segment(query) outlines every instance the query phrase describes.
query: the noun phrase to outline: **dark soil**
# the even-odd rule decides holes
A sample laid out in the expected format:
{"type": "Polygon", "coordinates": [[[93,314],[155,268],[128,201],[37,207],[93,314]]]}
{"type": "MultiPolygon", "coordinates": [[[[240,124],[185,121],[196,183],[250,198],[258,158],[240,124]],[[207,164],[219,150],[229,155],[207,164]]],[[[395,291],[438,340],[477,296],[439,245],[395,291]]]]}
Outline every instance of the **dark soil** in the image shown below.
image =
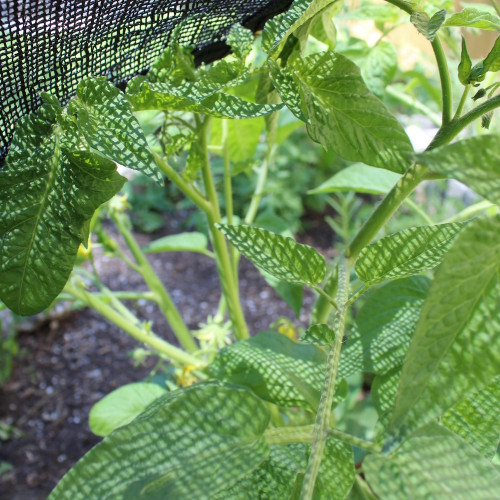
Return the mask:
{"type": "MultiPolygon", "coordinates": [[[[140,344],[87,308],[65,313],[19,334],[19,342],[22,354],[17,362],[12,376],[0,389],[0,424],[11,431],[10,439],[0,443],[0,461],[11,463],[12,469],[0,476],[0,500],[19,500],[44,499],[67,470],[87,451],[100,440],[89,431],[87,417],[92,405],[112,390],[124,384],[140,380],[149,375],[157,360],[149,357],[144,365],[135,368],[129,353],[140,344]]],[[[158,274],[167,287],[189,326],[194,329],[210,314],[215,314],[219,298],[219,285],[214,263],[209,258],[195,254],[173,253],[167,255],[155,254],[150,260],[158,274]]],[[[281,315],[294,320],[294,314],[266,283],[252,264],[242,260],[240,275],[240,287],[245,314],[252,334],[266,329],[281,315]]],[[[111,289],[129,290],[146,289],[142,279],[131,271],[122,261],[101,257],[96,262],[103,280],[111,289]]],[[[156,333],[172,341],[173,336],[163,317],[154,305],[146,303],[136,307],[139,316],[153,321],[153,328],[156,333]]],[[[331,231],[313,221],[304,242],[326,247],[331,243],[331,231]]],[[[313,301],[312,295],[305,293],[302,323],[306,320],[313,301]]],[[[175,221],[169,221],[169,226],[163,234],[179,231],[175,221]]],[[[138,235],[141,245],[161,235],[153,236],[138,235]]]]}

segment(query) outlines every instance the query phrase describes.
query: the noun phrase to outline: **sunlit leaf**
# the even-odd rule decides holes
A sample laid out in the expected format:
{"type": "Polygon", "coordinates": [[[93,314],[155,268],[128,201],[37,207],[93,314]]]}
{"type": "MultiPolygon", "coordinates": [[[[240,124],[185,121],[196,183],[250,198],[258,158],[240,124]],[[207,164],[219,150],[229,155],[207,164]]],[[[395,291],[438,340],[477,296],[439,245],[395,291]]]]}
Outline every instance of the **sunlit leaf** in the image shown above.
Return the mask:
{"type": "Polygon", "coordinates": [[[291,238],[282,236],[263,229],[243,225],[235,226],[219,224],[218,228],[229,240],[234,246],[256,265],[277,278],[294,284],[305,285],[312,285],[320,282],[325,278],[326,268],[324,257],[311,247],[297,243],[291,238]]]}
{"type": "Polygon", "coordinates": [[[499,135],[482,135],[464,139],[448,145],[415,155],[416,161],[428,167],[433,171],[461,181],[482,196],[495,203],[500,205],[500,150],[499,146],[500,140],[499,135]]]}
{"type": "Polygon", "coordinates": [[[398,448],[388,455],[370,455],[363,461],[363,470],[371,487],[380,498],[391,500],[399,500],[403,498],[432,498],[438,500],[452,499],[463,500],[477,499],[486,500],[495,498],[500,488],[500,475],[495,467],[464,441],[447,429],[436,424],[430,424],[420,429],[403,442],[398,448]]]}
{"type": "Polygon", "coordinates": [[[191,232],[189,233],[182,233],[165,236],[153,241],[144,247],[143,250],[148,253],[155,253],[177,251],[189,251],[203,253],[207,251],[208,240],[205,234],[197,232],[191,232]]]}
{"type": "Polygon", "coordinates": [[[488,30],[500,31],[500,18],[491,13],[471,8],[466,8],[447,19],[443,26],[450,26],[476,28],[488,30]]]}
{"type": "Polygon", "coordinates": [[[67,137],[61,128],[53,111],[46,105],[39,110],[39,116],[30,115],[19,123],[5,166],[0,171],[0,211],[2,218],[0,229],[0,299],[17,314],[25,315],[36,314],[50,305],[63,288],[73,267],[79,245],[88,240],[88,223],[97,208],[122,188],[125,179],[116,173],[116,164],[95,154],[75,149],[74,129],[67,137]]]}
{"type": "Polygon", "coordinates": [[[274,332],[262,332],[250,339],[238,342],[221,350],[216,356],[209,368],[213,376],[224,381],[248,387],[263,399],[284,407],[299,406],[311,409],[316,409],[318,405],[323,382],[326,358],[325,352],[313,345],[299,344],[285,336],[274,332]]]}
{"type": "Polygon", "coordinates": [[[396,279],[417,274],[435,267],[440,263],[459,232],[464,227],[464,223],[451,223],[432,226],[422,226],[406,229],[383,238],[363,249],[360,254],[355,267],[357,276],[367,285],[371,285],[391,279],[396,279]]]}
{"type": "Polygon", "coordinates": [[[465,227],[455,241],[438,270],[423,306],[407,355],[399,385],[392,422],[392,428],[412,429],[440,415],[470,393],[479,390],[500,374],[500,320],[498,314],[500,307],[500,216],[492,219],[476,219],[465,227]]]}
{"type": "MultiPolygon", "coordinates": [[[[359,68],[347,58],[337,53],[326,52],[307,57],[296,62],[293,76],[299,84],[297,90],[302,96],[307,117],[308,131],[311,137],[325,147],[334,151],[346,160],[357,161],[403,174],[411,161],[407,155],[413,148],[404,130],[397,120],[367,88],[361,77],[359,68]]],[[[282,98],[287,104],[287,95],[282,94],[282,98]]]]}
{"type": "Polygon", "coordinates": [[[446,10],[444,9],[437,12],[430,18],[425,12],[421,11],[414,11],[411,15],[410,19],[412,23],[417,29],[420,33],[424,35],[429,41],[433,41],[439,29],[445,20],[446,14],[446,10]]]}
{"type": "Polygon", "coordinates": [[[87,500],[91,498],[208,498],[219,491],[236,484],[268,457],[269,449],[262,435],[269,422],[269,411],[264,403],[248,390],[215,383],[204,383],[171,392],[157,399],[141,414],[129,424],[114,431],[84,456],[62,479],[49,498],[53,500],[69,498],[87,500]]]}
{"type": "Polygon", "coordinates": [[[345,168],[317,187],[309,191],[308,194],[316,194],[334,192],[351,191],[374,194],[387,194],[398,181],[401,176],[393,172],[381,169],[360,163],[356,163],[345,168]]]}

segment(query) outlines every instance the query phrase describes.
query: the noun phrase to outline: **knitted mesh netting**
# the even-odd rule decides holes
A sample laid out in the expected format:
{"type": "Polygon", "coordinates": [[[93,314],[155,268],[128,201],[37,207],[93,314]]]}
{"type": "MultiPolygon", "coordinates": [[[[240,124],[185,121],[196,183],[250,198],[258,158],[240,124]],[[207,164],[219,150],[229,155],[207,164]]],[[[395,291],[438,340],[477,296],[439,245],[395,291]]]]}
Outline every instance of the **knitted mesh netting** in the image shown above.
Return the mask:
{"type": "Polygon", "coordinates": [[[73,95],[80,80],[87,76],[104,76],[118,86],[122,85],[132,77],[147,70],[168,44],[174,29],[183,21],[179,42],[193,45],[196,63],[208,62],[224,56],[229,50],[224,41],[231,26],[238,23],[255,31],[261,28],[267,20],[288,8],[292,0],[0,0],[0,165],[4,161],[17,119],[40,107],[40,91],[52,92],[63,104],[73,95]]]}

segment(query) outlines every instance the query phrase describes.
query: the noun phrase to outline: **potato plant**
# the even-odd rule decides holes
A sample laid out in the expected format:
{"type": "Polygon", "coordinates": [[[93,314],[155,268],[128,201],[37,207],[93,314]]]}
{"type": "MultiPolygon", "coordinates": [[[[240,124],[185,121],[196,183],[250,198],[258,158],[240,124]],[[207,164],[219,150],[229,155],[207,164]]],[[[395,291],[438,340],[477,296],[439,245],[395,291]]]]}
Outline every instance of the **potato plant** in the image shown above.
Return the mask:
{"type": "Polygon", "coordinates": [[[63,108],[53,96],[43,94],[44,106],[20,122],[5,167],[0,172],[0,298],[15,314],[33,314],[49,306],[59,296],[92,307],[166,360],[191,373],[196,384],[170,390],[148,383],[117,389],[94,407],[91,424],[95,433],[106,436],[64,476],[49,498],[302,499],[396,499],[417,498],[492,499],[500,490],[497,454],[500,423],[500,260],[500,154],[498,134],[488,132],[494,110],[500,106],[499,84],[491,79],[500,69],[500,37],[485,58],[474,65],[463,40],[459,67],[450,71],[440,38],[461,27],[500,31],[500,18],[492,12],[467,8],[451,16],[444,10],[428,13],[424,2],[389,0],[385,5],[366,3],[351,15],[368,17],[408,19],[432,47],[440,80],[440,118],[436,118],[426,107],[392,91],[392,95],[439,121],[439,130],[424,152],[415,152],[403,126],[380,98],[390,76],[384,72],[384,48],[361,68],[336,49],[336,31],[331,19],[342,9],[339,0],[294,0],[289,10],[268,22],[260,37],[262,56],[255,59],[254,35],[238,25],[227,36],[233,55],[211,65],[196,68],[189,50],[176,37],[146,76],[135,76],[123,94],[103,78],[83,79],[74,98],[63,108]],[[309,137],[353,165],[318,189],[384,193],[384,197],[339,258],[329,262],[313,248],[254,224],[275,152],[287,131],[279,119],[285,109],[306,125],[309,137]],[[101,244],[126,260],[143,277],[151,292],[140,295],[159,304],[180,344],[170,344],[126,308],[121,299],[134,298],[134,292],[113,292],[77,267],[71,276],[80,245],[87,246],[91,230],[99,231],[94,213],[120,190],[126,180],[115,171],[120,163],[155,179],[168,178],[205,215],[212,249],[198,232],[159,240],[143,250],[132,235],[122,199],[112,199],[107,209],[132,254],[133,261],[101,230],[101,244]],[[234,342],[225,346],[228,327],[208,345],[195,338],[147,260],[146,252],[197,251],[215,258],[222,290],[220,317],[227,313],[234,342]],[[249,332],[239,299],[238,262],[243,253],[290,299],[307,286],[318,294],[310,325],[298,341],[276,332],[249,332]],[[458,179],[486,200],[446,221],[408,228],[377,239],[387,222],[423,180],[458,179]],[[372,374],[370,397],[379,418],[371,440],[339,429],[336,411],[350,396],[349,378],[358,373],[372,374]],[[232,176],[253,171],[258,181],[246,214],[233,214],[232,176]],[[155,143],[148,141],[134,114],[140,111],[163,112],[165,117],[155,143]],[[215,156],[223,160],[224,180],[218,191],[211,163],[215,156]],[[260,140],[266,150],[258,166],[250,161],[260,140]],[[187,150],[185,165],[180,170],[169,158],[187,150]],[[461,99],[452,99],[461,84],[461,99]],[[481,120],[483,129],[468,126],[481,120]]]}

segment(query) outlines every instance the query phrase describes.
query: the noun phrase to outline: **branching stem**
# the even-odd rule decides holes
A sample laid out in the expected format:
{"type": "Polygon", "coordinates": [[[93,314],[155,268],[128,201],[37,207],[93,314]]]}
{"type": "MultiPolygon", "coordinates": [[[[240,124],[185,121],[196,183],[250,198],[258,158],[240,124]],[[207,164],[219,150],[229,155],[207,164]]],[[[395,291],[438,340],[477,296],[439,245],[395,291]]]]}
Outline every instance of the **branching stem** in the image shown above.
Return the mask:
{"type": "Polygon", "coordinates": [[[317,476],[319,472],[325,446],[329,431],[329,426],[332,409],[332,403],[335,391],[338,367],[344,333],[347,308],[347,303],[349,291],[349,276],[345,260],[339,264],[339,282],[337,298],[337,303],[339,307],[334,327],[335,335],[334,343],[329,350],[327,361],[325,377],[321,398],[314,426],[313,435],[312,448],[308,463],[300,496],[301,500],[312,500],[317,476]]]}

